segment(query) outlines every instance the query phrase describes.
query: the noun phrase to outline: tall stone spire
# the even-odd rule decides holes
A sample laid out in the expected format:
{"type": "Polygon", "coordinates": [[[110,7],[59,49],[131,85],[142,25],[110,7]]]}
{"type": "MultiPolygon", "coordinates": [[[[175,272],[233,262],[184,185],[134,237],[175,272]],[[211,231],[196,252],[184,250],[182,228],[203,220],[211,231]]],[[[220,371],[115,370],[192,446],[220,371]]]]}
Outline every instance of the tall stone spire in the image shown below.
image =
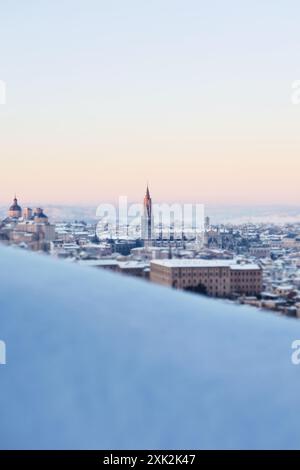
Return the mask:
{"type": "Polygon", "coordinates": [[[147,183],[146,193],[144,199],[144,213],[146,213],[148,217],[151,217],[152,211],[152,202],[148,185],[147,183]]]}
{"type": "Polygon", "coordinates": [[[148,184],[147,183],[146,193],[144,198],[143,207],[143,213],[141,222],[142,234],[142,239],[144,240],[144,244],[149,246],[150,245],[153,238],[153,223],[152,204],[152,200],[151,198],[148,184]]]}

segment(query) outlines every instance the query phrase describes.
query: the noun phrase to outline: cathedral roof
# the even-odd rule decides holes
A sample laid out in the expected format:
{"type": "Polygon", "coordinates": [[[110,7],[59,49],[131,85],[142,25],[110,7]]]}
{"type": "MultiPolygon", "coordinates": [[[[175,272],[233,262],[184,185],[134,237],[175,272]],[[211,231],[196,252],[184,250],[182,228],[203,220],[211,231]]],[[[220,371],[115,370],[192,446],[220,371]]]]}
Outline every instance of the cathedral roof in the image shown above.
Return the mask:
{"type": "Polygon", "coordinates": [[[47,218],[47,216],[42,212],[43,213],[40,213],[36,214],[38,213],[34,214],[35,219],[36,218],[47,218]]]}
{"type": "Polygon", "coordinates": [[[17,198],[14,198],[13,204],[10,206],[9,210],[12,211],[22,211],[21,207],[18,204],[17,198]]]}

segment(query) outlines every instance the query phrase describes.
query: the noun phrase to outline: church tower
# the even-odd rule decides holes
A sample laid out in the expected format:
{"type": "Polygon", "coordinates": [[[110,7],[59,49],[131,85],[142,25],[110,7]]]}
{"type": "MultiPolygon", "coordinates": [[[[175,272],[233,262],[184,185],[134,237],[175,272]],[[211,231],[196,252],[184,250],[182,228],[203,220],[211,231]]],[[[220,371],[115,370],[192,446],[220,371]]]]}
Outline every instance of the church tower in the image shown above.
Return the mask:
{"type": "Polygon", "coordinates": [[[8,213],[8,217],[10,218],[17,219],[22,217],[22,208],[18,205],[18,201],[15,195],[15,197],[13,201],[13,203],[10,207],[8,213]]]}
{"type": "Polygon", "coordinates": [[[151,244],[153,237],[153,225],[154,227],[152,208],[152,200],[150,194],[148,184],[147,186],[146,193],[144,198],[143,207],[143,213],[141,223],[141,232],[142,238],[144,241],[144,245],[147,246],[151,245],[151,244]]]}

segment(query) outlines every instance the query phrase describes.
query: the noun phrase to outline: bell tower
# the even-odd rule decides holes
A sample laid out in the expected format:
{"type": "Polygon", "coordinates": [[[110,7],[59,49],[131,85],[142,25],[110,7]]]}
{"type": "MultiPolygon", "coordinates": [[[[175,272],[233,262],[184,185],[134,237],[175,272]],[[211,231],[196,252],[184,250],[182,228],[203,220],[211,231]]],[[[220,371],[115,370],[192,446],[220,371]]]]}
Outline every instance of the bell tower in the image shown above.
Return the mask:
{"type": "Polygon", "coordinates": [[[152,201],[148,185],[147,184],[146,192],[143,203],[143,213],[141,222],[141,226],[142,238],[144,241],[145,247],[147,244],[147,246],[151,245],[153,237],[153,220],[152,205],[152,201]]]}

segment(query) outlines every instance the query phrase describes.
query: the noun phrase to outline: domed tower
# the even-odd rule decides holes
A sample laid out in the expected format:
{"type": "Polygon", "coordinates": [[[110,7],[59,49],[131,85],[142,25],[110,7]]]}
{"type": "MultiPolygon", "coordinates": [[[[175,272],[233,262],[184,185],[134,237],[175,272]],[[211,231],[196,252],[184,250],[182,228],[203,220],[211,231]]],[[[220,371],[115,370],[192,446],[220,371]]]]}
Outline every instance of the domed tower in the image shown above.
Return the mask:
{"type": "Polygon", "coordinates": [[[17,219],[22,217],[22,210],[18,203],[16,196],[14,197],[13,203],[10,207],[8,213],[8,217],[17,219]]]}
{"type": "Polygon", "coordinates": [[[44,214],[43,209],[39,208],[36,208],[34,211],[34,222],[39,223],[48,223],[48,217],[44,214]]]}

